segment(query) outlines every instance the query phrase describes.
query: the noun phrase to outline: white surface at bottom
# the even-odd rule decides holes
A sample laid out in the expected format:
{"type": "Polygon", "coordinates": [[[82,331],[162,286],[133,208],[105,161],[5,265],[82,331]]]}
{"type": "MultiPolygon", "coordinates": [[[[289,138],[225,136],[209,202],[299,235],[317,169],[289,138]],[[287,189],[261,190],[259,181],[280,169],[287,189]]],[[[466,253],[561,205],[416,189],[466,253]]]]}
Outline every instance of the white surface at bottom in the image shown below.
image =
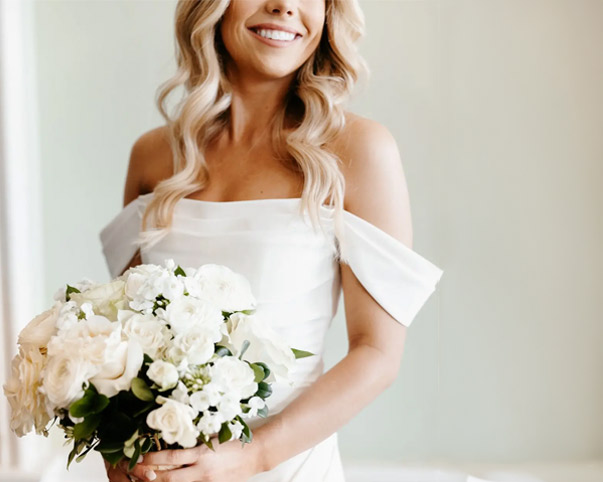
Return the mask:
{"type": "MultiPolygon", "coordinates": [[[[422,466],[375,464],[348,464],[344,463],[346,482],[603,482],[603,461],[598,461],[579,463],[540,463],[503,465],[469,464],[440,464],[432,466],[422,466]]],[[[49,467],[48,471],[39,477],[0,470],[0,482],[82,482],[107,482],[102,461],[99,454],[92,453],[80,463],[73,463],[67,473],[65,467],[66,457],[57,457],[49,467]]]]}

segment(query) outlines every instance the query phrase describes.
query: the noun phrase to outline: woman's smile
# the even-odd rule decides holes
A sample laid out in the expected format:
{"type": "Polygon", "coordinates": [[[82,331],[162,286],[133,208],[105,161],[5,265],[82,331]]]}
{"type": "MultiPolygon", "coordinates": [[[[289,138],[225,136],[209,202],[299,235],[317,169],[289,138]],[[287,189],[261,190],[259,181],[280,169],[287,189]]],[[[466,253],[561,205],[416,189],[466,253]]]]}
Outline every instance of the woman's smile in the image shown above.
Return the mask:
{"type": "Polygon", "coordinates": [[[286,47],[298,42],[296,41],[303,37],[297,33],[287,32],[282,30],[265,28],[250,27],[248,30],[255,38],[267,45],[275,47],[286,47]]]}

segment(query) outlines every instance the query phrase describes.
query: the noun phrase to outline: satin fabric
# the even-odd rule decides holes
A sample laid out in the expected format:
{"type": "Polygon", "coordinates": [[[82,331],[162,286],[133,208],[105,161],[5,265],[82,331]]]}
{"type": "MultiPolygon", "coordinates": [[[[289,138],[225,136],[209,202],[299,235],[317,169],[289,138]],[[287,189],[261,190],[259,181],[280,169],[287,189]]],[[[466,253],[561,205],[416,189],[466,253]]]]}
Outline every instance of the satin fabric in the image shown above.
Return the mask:
{"type": "MultiPolygon", "coordinates": [[[[345,246],[345,261],[372,297],[399,323],[408,327],[435,289],[443,270],[376,226],[348,211],[344,211],[344,240],[337,240],[334,233],[333,208],[321,205],[320,216],[326,227],[325,232],[315,231],[307,215],[299,215],[300,198],[267,199],[225,202],[206,201],[184,198],[177,202],[171,232],[150,249],[141,249],[142,263],[162,264],[169,257],[182,267],[197,267],[206,263],[223,264],[247,277],[257,301],[256,313],[266,319],[293,347],[311,352],[317,355],[296,360],[292,386],[274,384],[272,396],[267,399],[269,418],[253,417],[247,421],[252,430],[265,423],[284,408],[324,372],[323,352],[325,336],[336,313],[341,293],[339,262],[340,246],[345,246]]],[[[344,477],[336,432],[317,445],[287,460],[272,470],[252,477],[248,482],[344,482],[344,477]]],[[[123,271],[138,249],[135,240],[141,228],[142,214],[153,192],[138,197],[117,214],[100,232],[103,251],[111,276],[116,277],[123,271]]]]}

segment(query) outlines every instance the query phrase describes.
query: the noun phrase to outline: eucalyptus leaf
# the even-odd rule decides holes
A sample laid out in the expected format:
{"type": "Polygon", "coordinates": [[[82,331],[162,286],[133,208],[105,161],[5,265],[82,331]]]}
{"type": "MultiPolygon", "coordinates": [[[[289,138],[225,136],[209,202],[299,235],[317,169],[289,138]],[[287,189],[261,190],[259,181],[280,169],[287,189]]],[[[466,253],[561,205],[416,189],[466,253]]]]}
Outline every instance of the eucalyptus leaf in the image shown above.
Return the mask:
{"type": "Polygon", "coordinates": [[[174,275],[180,275],[184,277],[186,277],[186,274],[182,267],[179,264],[176,269],[174,271],[174,275]]]}
{"type": "Polygon", "coordinates": [[[221,444],[230,440],[232,436],[232,433],[228,426],[228,422],[224,422],[222,425],[218,435],[220,444],[221,444]]]}
{"type": "Polygon", "coordinates": [[[134,443],[134,452],[129,462],[128,466],[128,470],[130,471],[134,468],[141,453],[140,439],[136,439],[134,443]]]}
{"type": "Polygon", "coordinates": [[[219,345],[216,345],[215,353],[219,356],[221,357],[226,356],[232,356],[232,355],[231,351],[227,348],[223,346],[219,345]]]}
{"type": "Polygon", "coordinates": [[[257,384],[258,383],[262,381],[266,378],[266,375],[264,370],[263,367],[258,364],[254,363],[251,363],[250,365],[254,372],[254,376],[255,376],[254,380],[257,384]]]}
{"type": "Polygon", "coordinates": [[[102,416],[99,414],[92,414],[85,417],[84,421],[77,423],[74,427],[73,435],[75,439],[86,439],[90,437],[94,432],[100,423],[102,416]]]}
{"type": "Polygon", "coordinates": [[[79,400],[72,403],[69,409],[69,413],[74,417],[78,418],[85,417],[89,415],[99,413],[109,405],[109,398],[104,395],[97,393],[93,386],[89,386],[85,391],[84,396],[79,400]]]}
{"type": "Polygon", "coordinates": [[[155,398],[153,393],[144,380],[138,377],[132,378],[131,388],[134,395],[139,399],[143,401],[153,401],[155,398]]]}
{"type": "Polygon", "coordinates": [[[315,354],[311,352],[297,349],[293,348],[291,348],[294,354],[296,359],[303,358],[310,356],[314,356],[315,354]]]}

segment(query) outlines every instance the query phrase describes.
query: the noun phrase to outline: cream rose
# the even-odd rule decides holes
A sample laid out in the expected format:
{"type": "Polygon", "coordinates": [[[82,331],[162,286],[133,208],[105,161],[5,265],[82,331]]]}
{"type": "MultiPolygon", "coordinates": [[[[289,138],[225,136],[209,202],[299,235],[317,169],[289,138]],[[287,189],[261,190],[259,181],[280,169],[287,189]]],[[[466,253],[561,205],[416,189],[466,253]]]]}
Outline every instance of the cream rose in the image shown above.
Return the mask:
{"type": "Polygon", "coordinates": [[[130,390],[132,379],[137,376],[142,365],[144,356],[140,344],[134,338],[120,343],[116,348],[108,352],[107,360],[98,373],[90,379],[99,392],[109,397],[116,395],[120,390],[130,390]]]}
{"type": "Polygon", "coordinates": [[[38,348],[31,346],[23,346],[12,360],[10,377],[3,386],[3,390],[11,408],[10,428],[20,437],[28,433],[34,428],[38,434],[44,433],[46,425],[54,416],[53,409],[47,397],[39,390],[42,381],[41,376],[47,358],[39,352],[38,348]]]}
{"type": "Polygon", "coordinates": [[[173,388],[178,384],[179,376],[177,369],[173,364],[160,360],[156,360],[148,367],[147,376],[158,386],[161,391],[167,390],[173,388]]]}
{"type": "Polygon", "coordinates": [[[167,351],[167,357],[178,366],[182,366],[183,360],[187,364],[200,365],[209,361],[215,352],[215,343],[221,340],[222,334],[218,328],[206,328],[198,326],[190,329],[184,333],[176,335],[167,351]]]}
{"type": "Polygon", "coordinates": [[[37,348],[45,348],[52,336],[56,334],[57,330],[57,321],[63,303],[57,301],[52,308],[38,315],[29,322],[21,331],[18,336],[18,343],[22,345],[31,345],[37,348]]]}
{"type": "Polygon", "coordinates": [[[238,396],[238,400],[247,398],[254,395],[258,388],[258,384],[254,381],[255,376],[253,370],[248,363],[232,356],[225,356],[217,359],[209,369],[210,376],[213,383],[221,387],[224,392],[229,394],[234,393],[238,396]]]}
{"type": "Polygon", "coordinates": [[[171,337],[169,330],[164,322],[151,315],[147,315],[127,310],[119,310],[118,317],[123,327],[123,333],[129,338],[137,339],[144,352],[154,359],[161,357],[171,337]]]}
{"type": "Polygon", "coordinates": [[[161,432],[162,437],[167,443],[172,444],[177,443],[186,448],[190,448],[197,445],[197,438],[200,432],[193,423],[193,419],[196,417],[197,413],[192,407],[183,403],[170,399],[159,396],[156,401],[163,404],[161,407],[150,412],[147,416],[146,421],[148,426],[161,432]]]}
{"type": "Polygon", "coordinates": [[[171,302],[167,307],[164,314],[165,319],[170,326],[170,329],[176,334],[182,334],[196,327],[218,328],[224,321],[221,310],[217,306],[212,303],[194,298],[190,296],[184,296],[171,302]]]}
{"type": "Polygon", "coordinates": [[[43,380],[41,389],[46,395],[51,403],[57,408],[69,408],[70,404],[75,401],[80,399],[84,394],[84,387],[87,386],[88,378],[91,371],[91,366],[80,357],[78,353],[67,350],[49,357],[48,363],[43,372],[43,380]]]}

